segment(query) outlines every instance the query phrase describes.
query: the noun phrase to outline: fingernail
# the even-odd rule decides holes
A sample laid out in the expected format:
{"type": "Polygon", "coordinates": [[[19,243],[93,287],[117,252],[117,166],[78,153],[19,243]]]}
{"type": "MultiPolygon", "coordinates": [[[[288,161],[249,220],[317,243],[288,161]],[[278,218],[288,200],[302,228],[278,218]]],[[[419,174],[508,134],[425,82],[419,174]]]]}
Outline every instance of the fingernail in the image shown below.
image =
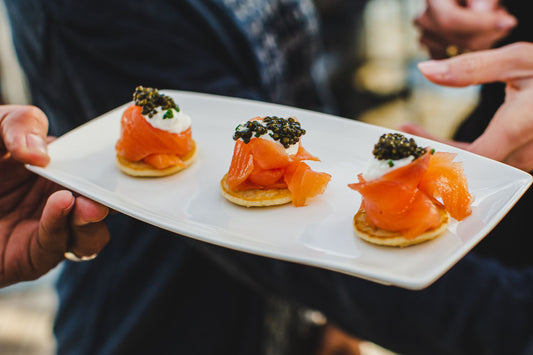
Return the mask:
{"type": "Polygon", "coordinates": [[[503,29],[507,29],[516,26],[517,22],[516,18],[508,16],[504,16],[506,17],[501,18],[497,23],[498,28],[503,29]]]}
{"type": "Polygon", "coordinates": [[[472,2],[471,7],[471,9],[477,12],[486,12],[492,10],[491,5],[490,3],[485,0],[480,0],[472,2]]]}
{"type": "Polygon", "coordinates": [[[38,152],[44,155],[48,155],[47,146],[43,139],[38,135],[31,133],[26,136],[26,143],[29,150],[38,152]]]}
{"type": "Polygon", "coordinates": [[[427,61],[419,63],[418,62],[418,67],[424,74],[433,75],[440,75],[445,74],[449,72],[449,66],[446,62],[437,61],[429,60],[431,61],[427,61]]]}

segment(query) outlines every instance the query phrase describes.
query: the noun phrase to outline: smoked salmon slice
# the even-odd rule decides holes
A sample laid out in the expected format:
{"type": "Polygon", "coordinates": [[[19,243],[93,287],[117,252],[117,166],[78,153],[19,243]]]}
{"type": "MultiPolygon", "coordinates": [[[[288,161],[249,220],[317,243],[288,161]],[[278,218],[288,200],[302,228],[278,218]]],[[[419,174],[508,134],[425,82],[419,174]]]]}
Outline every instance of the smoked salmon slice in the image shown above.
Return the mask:
{"type": "Polygon", "coordinates": [[[303,160],[318,160],[318,158],[310,154],[300,144],[297,154],[289,155],[282,146],[275,142],[259,138],[252,138],[247,144],[239,139],[235,142],[234,151],[226,179],[227,187],[233,191],[241,191],[255,189],[289,189],[295,206],[304,206],[312,198],[324,192],[331,178],[331,174],[314,172],[303,160]]]}
{"type": "Polygon", "coordinates": [[[348,186],[361,194],[368,205],[373,205],[375,211],[386,211],[390,213],[397,214],[403,213],[412,204],[419,182],[426,171],[430,160],[430,155],[426,153],[408,165],[395,169],[384,175],[380,178],[369,181],[365,181],[361,175],[359,175],[359,183],[349,184],[348,186]]]}
{"type": "Polygon", "coordinates": [[[410,207],[399,213],[392,213],[386,210],[380,210],[377,206],[368,199],[364,199],[363,206],[367,215],[367,223],[389,231],[400,232],[408,239],[414,238],[426,231],[439,225],[441,219],[440,214],[433,200],[418,189],[416,189],[412,200],[409,204],[410,207]]]}
{"type": "Polygon", "coordinates": [[[181,133],[176,133],[170,132],[153,127],[141,114],[142,109],[140,106],[130,105],[123,114],[121,120],[121,135],[115,146],[117,154],[129,161],[135,162],[142,161],[158,169],[162,169],[170,166],[183,164],[181,158],[185,156],[194,148],[194,144],[190,127],[181,133]]]}
{"type": "Polygon", "coordinates": [[[258,165],[261,169],[273,169],[282,168],[286,166],[290,163],[291,159],[284,149],[281,145],[277,143],[272,141],[268,141],[264,139],[253,139],[248,143],[251,149],[251,153],[253,157],[254,164],[258,165]]]}
{"type": "Polygon", "coordinates": [[[254,169],[253,156],[251,153],[251,146],[247,144],[240,140],[237,140],[234,147],[234,151],[227,176],[226,181],[230,190],[235,191],[239,190],[239,188],[247,179],[254,169]]]}
{"type": "Polygon", "coordinates": [[[288,174],[285,175],[285,180],[287,187],[291,193],[293,205],[298,207],[306,205],[309,199],[321,194],[325,191],[328,184],[331,179],[331,175],[327,173],[313,171],[309,166],[309,165],[302,161],[297,161],[293,163],[293,167],[288,174]]]}
{"type": "Polygon", "coordinates": [[[456,156],[456,153],[442,152],[436,152],[431,159],[427,170],[420,182],[419,188],[428,195],[437,198],[441,198],[444,205],[451,216],[457,220],[461,220],[467,217],[471,214],[471,204],[473,201],[473,196],[469,193],[467,181],[463,170],[462,163],[453,161],[456,156]]]}
{"type": "Polygon", "coordinates": [[[391,171],[376,179],[367,182],[360,174],[358,178],[359,182],[347,185],[362,194],[362,207],[366,212],[369,223],[386,230],[402,232],[406,238],[413,238],[430,229],[439,225],[440,221],[439,211],[436,206],[438,198],[442,199],[442,203],[451,216],[458,220],[466,218],[471,212],[472,197],[468,191],[467,183],[460,163],[452,162],[456,154],[448,153],[426,153],[409,164],[391,171]]]}

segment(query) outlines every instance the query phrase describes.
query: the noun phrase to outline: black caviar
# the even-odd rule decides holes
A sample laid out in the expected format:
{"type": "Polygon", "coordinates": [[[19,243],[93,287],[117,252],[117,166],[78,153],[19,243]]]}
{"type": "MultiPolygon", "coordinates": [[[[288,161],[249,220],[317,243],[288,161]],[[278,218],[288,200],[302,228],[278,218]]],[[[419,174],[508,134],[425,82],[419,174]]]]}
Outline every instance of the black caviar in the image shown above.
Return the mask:
{"type": "Polygon", "coordinates": [[[307,132],[301,128],[300,123],[291,117],[287,118],[287,119],[275,116],[267,116],[262,121],[258,120],[247,121],[246,123],[238,125],[235,130],[233,137],[234,140],[241,139],[247,144],[253,136],[256,138],[268,133],[275,141],[278,141],[286,148],[298,142],[301,136],[307,132]],[[272,131],[269,134],[268,131],[272,131]]]}
{"type": "Polygon", "coordinates": [[[373,154],[377,160],[389,160],[389,165],[392,163],[390,160],[396,160],[413,156],[417,158],[426,153],[426,149],[418,146],[413,138],[408,138],[399,133],[388,133],[382,135],[379,139],[378,143],[375,144],[373,154]]]}
{"type": "Polygon", "coordinates": [[[136,105],[142,107],[142,115],[148,115],[149,118],[151,118],[157,113],[156,108],[160,106],[163,110],[167,110],[163,118],[166,119],[173,118],[172,108],[173,109],[179,112],[179,107],[175,103],[172,98],[163,94],[159,93],[158,89],[153,88],[149,87],[137,86],[133,95],[133,99],[136,105]]]}

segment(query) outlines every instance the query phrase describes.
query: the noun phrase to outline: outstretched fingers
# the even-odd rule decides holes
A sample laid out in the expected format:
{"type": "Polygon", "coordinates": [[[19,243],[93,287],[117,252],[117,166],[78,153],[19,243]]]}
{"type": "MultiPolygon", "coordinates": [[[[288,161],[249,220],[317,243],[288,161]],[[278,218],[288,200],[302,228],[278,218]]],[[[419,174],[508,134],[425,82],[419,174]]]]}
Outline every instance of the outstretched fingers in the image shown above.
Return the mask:
{"type": "Polygon", "coordinates": [[[501,82],[508,82],[529,77],[533,77],[533,44],[527,43],[515,43],[501,48],[464,54],[445,60],[432,60],[419,63],[418,68],[426,78],[435,83],[442,85],[456,87],[463,87],[467,86],[500,81],[501,82]]]}

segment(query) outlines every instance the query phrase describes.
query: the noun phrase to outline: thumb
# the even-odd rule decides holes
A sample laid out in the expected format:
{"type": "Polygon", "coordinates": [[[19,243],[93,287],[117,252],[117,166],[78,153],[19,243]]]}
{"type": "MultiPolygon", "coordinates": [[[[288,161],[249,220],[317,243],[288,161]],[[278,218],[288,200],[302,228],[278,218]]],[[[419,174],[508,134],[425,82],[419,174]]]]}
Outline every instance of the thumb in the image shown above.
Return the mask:
{"type": "Polygon", "coordinates": [[[49,162],[49,157],[47,151],[46,139],[48,128],[48,121],[45,115],[41,110],[34,106],[26,105],[0,105],[0,154],[4,151],[9,152],[14,159],[20,162],[43,166],[49,162]]]}

